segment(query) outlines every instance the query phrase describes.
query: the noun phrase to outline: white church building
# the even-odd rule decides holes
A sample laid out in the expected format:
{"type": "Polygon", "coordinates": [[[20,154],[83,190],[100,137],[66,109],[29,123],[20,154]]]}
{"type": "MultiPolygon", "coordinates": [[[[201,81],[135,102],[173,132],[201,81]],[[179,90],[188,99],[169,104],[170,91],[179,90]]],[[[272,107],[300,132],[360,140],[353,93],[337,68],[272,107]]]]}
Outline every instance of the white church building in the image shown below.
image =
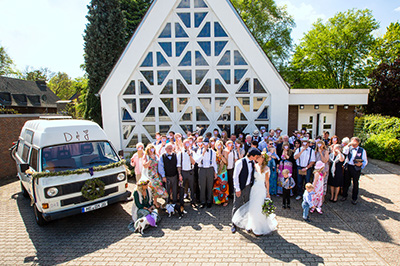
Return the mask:
{"type": "Polygon", "coordinates": [[[367,104],[368,96],[368,89],[358,90],[353,89],[341,90],[290,89],[253,37],[229,0],[154,0],[149,10],[121,56],[100,92],[104,130],[118,149],[128,152],[133,150],[137,142],[149,143],[154,140],[156,132],[166,133],[170,131],[184,133],[201,127],[210,132],[214,129],[225,130],[229,133],[250,133],[262,126],[274,129],[279,127],[286,133],[298,128],[305,127],[315,136],[326,130],[341,137],[352,133],[355,106],[367,104]]]}

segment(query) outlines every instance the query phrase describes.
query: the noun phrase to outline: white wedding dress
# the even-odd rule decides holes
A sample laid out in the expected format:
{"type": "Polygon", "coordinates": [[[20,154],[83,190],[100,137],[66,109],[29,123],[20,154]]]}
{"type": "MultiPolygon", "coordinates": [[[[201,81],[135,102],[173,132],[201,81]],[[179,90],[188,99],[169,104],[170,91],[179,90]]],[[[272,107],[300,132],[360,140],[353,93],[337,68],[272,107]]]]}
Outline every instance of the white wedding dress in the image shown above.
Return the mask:
{"type": "Polygon", "coordinates": [[[267,171],[263,173],[255,172],[255,181],[251,189],[249,201],[240,207],[235,213],[232,219],[232,221],[237,227],[246,229],[247,230],[252,230],[253,233],[257,235],[265,235],[270,233],[276,230],[278,224],[275,218],[275,214],[271,214],[268,216],[262,213],[262,206],[266,197],[267,193],[265,186],[265,173],[270,171],[267,167],[267,171]]]}

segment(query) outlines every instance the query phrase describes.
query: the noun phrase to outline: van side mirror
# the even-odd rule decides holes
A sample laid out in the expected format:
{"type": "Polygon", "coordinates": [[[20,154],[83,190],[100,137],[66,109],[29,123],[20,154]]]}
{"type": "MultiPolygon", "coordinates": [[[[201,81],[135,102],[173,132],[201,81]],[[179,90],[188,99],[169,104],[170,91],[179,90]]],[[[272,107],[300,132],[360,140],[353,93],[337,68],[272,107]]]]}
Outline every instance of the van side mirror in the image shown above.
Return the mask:
{"type": "Polygon", "coordinates": [[[29,164],[22,164],[18,165],[20,166],[20,170],[22,173],[26,173],[24,172],[29,169],[29,164]]]}
{"type": "Polygon", "coordinates": [[[120,150],[119,149],[118,154],[122,159],[124,156],[124,151],[123,150],[120,150]]]}

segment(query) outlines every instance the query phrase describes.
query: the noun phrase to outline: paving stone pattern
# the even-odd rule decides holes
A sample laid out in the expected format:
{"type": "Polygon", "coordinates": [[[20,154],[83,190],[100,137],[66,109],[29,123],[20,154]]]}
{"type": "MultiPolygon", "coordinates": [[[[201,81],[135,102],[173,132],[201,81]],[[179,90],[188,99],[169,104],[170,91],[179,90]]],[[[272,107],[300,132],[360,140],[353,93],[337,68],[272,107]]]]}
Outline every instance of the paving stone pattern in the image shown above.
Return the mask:
{"type": "MultiPolygon", "coordinates": [[[[302,221],[300,202],[292,200],[292,210],[282,210],[281,205],[281,198],[273,197],[277,207],[276,213],[279,224],[278,231],[267,236],[257,237],[244,231],[239,231],[235,234],[230,233],[231,204],[226,207],[214,206],[210,209],[195,210],[187,206],[188,214],[181,220],[176,217],[168,217],[164,212],[158,227],[148,229],[143,235],[131,233],[127,228],[131,220],[131,202],[113,205],[106,208],[52,222],[44,227],[37,227],[29,200],[24,198],[20,192],[20,186],[16,178],[2,182],[0,189],[0,265],[57,265],[157,265],[161,264],[250,265],[254,264],[269,265],[297,264],[302,265],[400,265],[398,260],[400,253],[400,209],[400,177],[381,168],[377,164],[370,165],[361,180],[361,199],[355,207],[349,202],[327,203],[323,206],[324,214],[320,215],[315,213],[311,215],[312,223],[308,224],[302,221]]],[[[130,190],[135,186],[130,183],[130,190]]]]}

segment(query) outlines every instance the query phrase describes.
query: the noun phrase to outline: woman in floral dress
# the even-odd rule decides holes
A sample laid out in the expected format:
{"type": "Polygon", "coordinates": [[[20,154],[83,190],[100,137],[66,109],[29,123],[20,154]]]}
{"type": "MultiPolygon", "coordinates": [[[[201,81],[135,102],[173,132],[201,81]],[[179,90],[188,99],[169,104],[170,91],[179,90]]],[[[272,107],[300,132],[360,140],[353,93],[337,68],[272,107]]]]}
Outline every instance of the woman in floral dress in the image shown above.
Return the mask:
{"type": "Polygon", "coordinates": [[[153,144],[148,144],[145,151],[145,156],[143,165],[145,173],[148,177],[150,181],[149,185],[152,191],[152,192],[154,199],[154,203],[157,208],[161,207],[160,206],[157,201],[157,199],[161,197],[165,199],[168,198],[168,194],[164,187],[163,187],[161,179],[158,173],[158,160],[159,160],[156,154],[155,148],[153,144]]]}
{"type": "Polygon", "coordinates": [[[222,141],[218,140],[215,145],[216,151],[216,157],[218,168],[217,180],[216,178],[214,181],[213,193],[214,199],[214,203],[218,205],[223,204],[224,207],[228,205],[229,188],[228,183],[227,165],[228,161],[226,156],[224,156],[224,146],[222,141]]]}

